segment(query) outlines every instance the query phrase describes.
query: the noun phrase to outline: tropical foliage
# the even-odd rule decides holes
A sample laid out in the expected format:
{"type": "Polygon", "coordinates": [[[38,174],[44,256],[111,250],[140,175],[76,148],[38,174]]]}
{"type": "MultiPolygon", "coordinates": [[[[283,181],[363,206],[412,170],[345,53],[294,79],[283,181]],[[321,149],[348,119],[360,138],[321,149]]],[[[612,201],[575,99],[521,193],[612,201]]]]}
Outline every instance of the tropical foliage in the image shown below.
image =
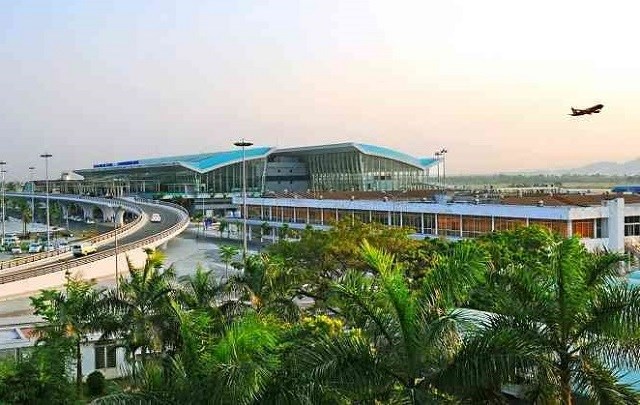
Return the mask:
{"type": "MultiPolygon", "coordinates": [[[[284,238],[258,255],[249,256],[230,277],[200,267],[191,275],[177,279],[173,268],[164,266],[162,254],[149,252],[146,264],[120,279],[117,286],[102,293],[91,284],[70,278],[63,292],[44,291],[34,299],[35,311],[47,320],[38,350],[58,350],[66,361],[74,358],[74,347],[95,329],[127,350],[130,374],[119,383],[120,388],[97,399],[93,403],[243,404],[506,403],[515,395],[524,403],[570,404],[581,400],[598,404],[638,404],[638,394],[618,380],[622,371],[640,369],[640,292],[617,277],[621,255],[587,252],[577,239],[567,239],[538,228],[523,228],[467,242],[418,241],[408,238],[408,231],[354,223],[339,223],[331,232],[302,231],[295,240],[284,238]],[[95,311],[83,310],[90,302],[95,311]]],[[[77,395],[60,388],[59,379],[44,380],[40,351],[21,362],[0,363],[0,400],[18,402],[11,395],[28,395],[15,376],[22,372],[34,381],[31,390],[53,390],[55,397],[77,395]]],[[[236,259],[237,251],[227,247],[220,252],[228,266],[236,259]]]]}

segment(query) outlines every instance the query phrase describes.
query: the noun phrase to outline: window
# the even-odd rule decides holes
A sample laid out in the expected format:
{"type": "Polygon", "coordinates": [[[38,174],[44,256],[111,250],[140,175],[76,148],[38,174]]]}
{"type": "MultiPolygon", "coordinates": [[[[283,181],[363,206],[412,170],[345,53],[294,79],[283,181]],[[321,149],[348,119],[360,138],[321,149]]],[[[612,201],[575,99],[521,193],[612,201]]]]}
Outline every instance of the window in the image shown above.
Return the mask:
{"type": "Polygon", "coordinates": [[[463,237],[475,237],[487,233],[491,232],[492,228],[492,222],[491,217],[471,216],[462,216],[462,233],[463,237]]]}
{"type": "Polygon", "coordinates": [[[513,230],[517,228],[526,226],[526,219],[517,218],[501,217],[495,217],[495,231],[502,231],[513,230]]]}
{"type": "Polygon", "coordinates": [[[567,235],[567,229],[568,229],[566,221],[554,220],[534,219],[530,219],[528,224],[532,226],[535,225],[547,228],[553,232],[557,233],[564,237],[568,236],[567,235]]]}
{"type": "Polygon", "coordinates": [[[403,225],[404,227],[412,229],[413,232],[420,233],[422,232],[422,223],[421,214],[409,213],[403,213],[403,225]]]}
{"type": "Polygon", "coordinates": [[[625,223],[624,228],[625,236],[640,236],[640,216],[628,216],[630,217],[625,217],[625,223]]]}
{"type": "Polygon", "coordinates": [[[572,221],[572,234],[580,238],[594,238],[595,236],[594,223],[594,219],[588,219],[584,220],[576,220],[572,221]]]}
{"type": "Polygon", "coordinates": [[[116,368],[116,347],[112,345],[105,346],[95,346],[94,350],[95,362],[95,369],[116,368]]]}
{"type": "Polygon", "coordinates": [[[423,230],[425,234],[434,234],[435,232],[436,223],[435,218],[435,214],[424,214],[424,230],[423,230]]]}
{"type": "Polygon", "coordinates": [[[451,215],[441,214],[437,216],[438,224],[438,234],[444,236],[461,237],[460,230],[461,226],[460,221],[460,215],[451,215]]]}

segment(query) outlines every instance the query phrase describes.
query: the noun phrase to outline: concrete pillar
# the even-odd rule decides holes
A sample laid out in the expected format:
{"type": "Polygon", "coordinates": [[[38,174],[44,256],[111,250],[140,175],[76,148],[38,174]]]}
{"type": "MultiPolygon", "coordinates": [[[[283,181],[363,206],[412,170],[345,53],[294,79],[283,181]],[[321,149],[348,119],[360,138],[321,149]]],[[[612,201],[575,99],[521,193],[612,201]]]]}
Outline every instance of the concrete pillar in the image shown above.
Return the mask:
{"type": "Polygon", "coordinates": [[[613,252],[624,252],[624,198],[615,198],[617,199],[607,201],[606,205],[608,209],[608,238],[607,249],[613,252]]]}
{"type": "Polygon", "coordinates": [[[102,217],[103,222],[113,222],[113,221],[115,217],[115,211],[113,207],[98,206],[102,213],[103,219],[102,217]]]}
{"type": "Polygon", "coordinates": [[[89,204],[79,204],[79,205],[83,212],[83,218],[86,219],[93,219],[93,206],[89,204]]]}
{"type": "Polygon", "coordinates": [[[122,226],[124,222],[124,215],[126,211],[121,207],[115,207],[115,215],[114,222],[115,220],[117,226],[122,226]]]}

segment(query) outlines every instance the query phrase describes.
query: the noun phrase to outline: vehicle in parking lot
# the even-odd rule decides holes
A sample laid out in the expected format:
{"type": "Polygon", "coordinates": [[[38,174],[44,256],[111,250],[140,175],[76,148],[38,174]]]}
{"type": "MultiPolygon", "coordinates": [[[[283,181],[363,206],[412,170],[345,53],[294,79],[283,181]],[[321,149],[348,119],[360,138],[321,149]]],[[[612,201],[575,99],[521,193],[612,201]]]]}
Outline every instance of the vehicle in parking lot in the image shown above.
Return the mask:
{"type": "Polygon", "coordinates": [[[43,247],[41,244],[36,243],[32,243],[29,245],[28,252],[29,253],[37,253],[41,252],[43,247]]]}
{"type": "Polygon", "coordinates": [[[22,252],[22,250],[20,246],[16,246],[12,248],[11,249],[11,253],[14,254],[21,254],[22,252]]]}
{"type": "Polygon", "coordinates": [[[97,252],[97,249],[95,245],[89,242],[82,242],[84,243],[79,243],[72,245],[71,249],[74,256],[78,257],[80,256],[84,256],[93,253],[97,252]]]}
{"type": "Polygon", "coordinates": [[[161,218],[160,214],[156,213],[153,213],[151,216],[150,221],[154,223],[156,223],[161,222],[161,218]]]}
{"type": "Polygon", "coordinates": [[[6,246],[11,247],[15,246],[19,246],[20,242],[20,240],[18,236],[11,234],[10,234],[5,237],[5,242],[6,246]]]}

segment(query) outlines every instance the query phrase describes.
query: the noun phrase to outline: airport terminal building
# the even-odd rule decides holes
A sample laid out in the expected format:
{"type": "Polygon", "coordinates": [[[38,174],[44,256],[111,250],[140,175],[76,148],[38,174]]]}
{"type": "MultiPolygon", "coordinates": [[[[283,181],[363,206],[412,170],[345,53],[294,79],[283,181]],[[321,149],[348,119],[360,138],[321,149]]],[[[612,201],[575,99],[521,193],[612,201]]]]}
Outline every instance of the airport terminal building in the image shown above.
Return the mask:
{"type": "MultiPolygon", "coordinates": [[[[241,217],[242,163],[246,162],[248,237],[252,240],[277,237],[279,228],[302,229],[308,226],[324,229],[341,220],[374,222],[389,226],[399,226],[412,229],[416,238],[432,237],[465,238],[521,226],[540,225],[566,236],[577,236],[591,249],[604,248],[619,252],[634,250],[640,258],[640,196],[618,193],[595,195],[539,193],[535,195],[509,195],[496,190],[485,192],[458,192],[437,187],[441,161],[433,158],[417,158],[385,147],[350,142],[346,143],[294,148],[254,147],[229,151],[180,156],[96,163],[92,168],[74,170],[83,180],[61,179],[53,184],[53,192],[119,196],[141,196],[149,198],[179,200],[195,214],[201,213],[208,217],[225,217],[239,235],[241,217]]],[[[44,182],[35,182],[36,189],[44,192],[44,182]]]]}
{"type": "MultiPolygon", "coordinates": [[[[333,190],[342,191],[383,191],[425,189],[430,188],[429,169],[439,162],[433,158],[418,158],[384,147],[359,143],[342,143],[337,144],[292,148],[255,147],[245,149],[247,191],[253,196],[271,192],[312,192],[333,190]]],[[[97,163],[91,168],[74,170],[85,179],[76,183],[73,191],[84,194],[89,193],[97,195],[144,195],[157,198],[199,198],[204,194],[210,197],[239,193],[242,189],[242,174],[243,150],[238,150],[179,156],[97,163]]]]}

